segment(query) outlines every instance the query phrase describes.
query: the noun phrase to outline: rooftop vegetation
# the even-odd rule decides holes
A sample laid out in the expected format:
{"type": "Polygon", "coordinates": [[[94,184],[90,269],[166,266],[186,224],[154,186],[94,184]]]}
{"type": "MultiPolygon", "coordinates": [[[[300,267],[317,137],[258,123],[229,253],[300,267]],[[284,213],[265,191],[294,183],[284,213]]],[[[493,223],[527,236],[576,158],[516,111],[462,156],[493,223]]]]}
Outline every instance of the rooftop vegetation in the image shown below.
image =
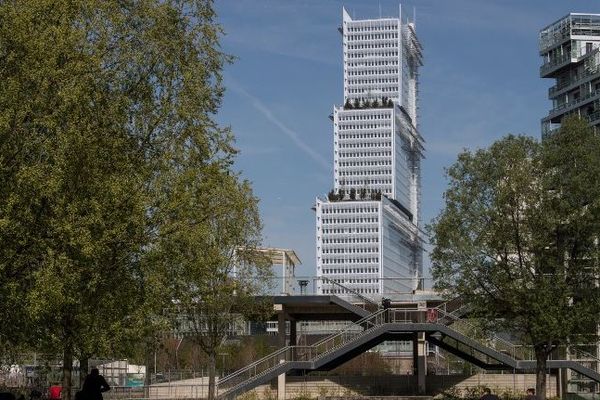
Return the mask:
{"type": "Polygon", "coordinates": [[[384,108],[393,108],[394,104],[392,99],[385,97],[380,98],[382,99],[355,99],[352,101],[349,99],[347,99],[344,105],[344,110],[355,109],[361,109],[384,108]]]}
{"type": "Polygon", "coordinates": [[[371,190],[366,188],[362,188],[357,191],[354,187],[349,190],[347,190],[340,188],[337,192],[332,189],[327,196],[328,200],[332,202],[343,201],[358,201],[373,200],[377,201],[381,200],[382,194],[381,190],[371,190]]]}

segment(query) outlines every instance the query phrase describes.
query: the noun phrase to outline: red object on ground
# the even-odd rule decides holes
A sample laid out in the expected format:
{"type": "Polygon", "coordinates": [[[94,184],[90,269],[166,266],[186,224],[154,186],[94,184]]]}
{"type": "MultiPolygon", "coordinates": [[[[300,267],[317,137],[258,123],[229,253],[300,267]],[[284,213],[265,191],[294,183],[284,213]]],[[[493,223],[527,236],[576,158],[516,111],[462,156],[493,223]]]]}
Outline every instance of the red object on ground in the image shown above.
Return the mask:
{"type": "Polygon", "coordinates": [[[49,391],[49,400],[60,400],[61,398],[62,391],[62,387],[57,385],[52,385],[54,386],[50,386],[49,391]]]}

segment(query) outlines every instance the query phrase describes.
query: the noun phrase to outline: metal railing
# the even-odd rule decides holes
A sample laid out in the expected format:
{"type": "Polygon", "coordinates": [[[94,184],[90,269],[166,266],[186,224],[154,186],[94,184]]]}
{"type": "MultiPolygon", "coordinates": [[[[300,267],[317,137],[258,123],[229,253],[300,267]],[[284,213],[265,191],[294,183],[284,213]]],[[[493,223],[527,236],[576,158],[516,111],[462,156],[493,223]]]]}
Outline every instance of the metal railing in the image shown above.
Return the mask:
{"type": "MultiPolygon", "coordinates": [[[[356,322],[350,323],[342,330],[310,346],[287,346],[225,377],[218,382],[218,393],[221,397],[245,382],[249,382],[273,371],[287,363],[294,362],[314,362],[367,334],[376,328],[389,323],[429,323],[440,324],[502,354],[506,355],[514,360],[535,360],[535,354],[533,347],[514,344],[496,334],[484,330],[459,317],[457,311],[461,309],[449,302],[443,304],[439,307],[427,309],[386,309],[380,310],[356,322]]],[[[570,357],[575,361],[589,363],[591,368],[597,371],[600,364],[600,360],[594,356],[572,346],[566,350],[572,355],[578,354],[577,359],[570,357]]],[[[285,373],[285,366],[280,373],[285,373]]]]}
{"type": "Polygon", "coordinates": [[[254,362],[230,375],[225,377],[218,382],[218,393],[221,394],[229,390],[250,379],[253,379],[278,367],[281,363],[296,361],[313,361],[317,358],[355,339],[369,329],[379,325],[382,319],[381,315],[387,310],[380,310],[356,322],[348,324],[343,330],[332,335],[318,342],[311,346],[287,346],[261,359],[254,362]]]}
{"type": "Polygon", "coordinates": [[[481,335],[482,331],[478,328],[461,319],[446,309],[457,310],[448,303],[444,303],[441,308],[429,309],[436,311],[432,314],[426,310],[404,309],[386,309],[380,310],[356,322],[348,324],[344,329],[310,346],[287,346],[251,364],[220,380],[218,384],[218,394],[223,394],[243,383],[261,376],[277,368],[282,364],[289,362],[300,361],[316,362],[320,358],[365,335],[373,329],[388,323],[440,323],[462,334],[498,351],[514,357],[518,356],[517,346],[494,335],[490,337],[481,335]]]}
{"type": "Polygon", "coordinates": [[[365,309],[369,308],[373,309],[377,309],[379,305],[373,300],[333,280],[326,277],[323,277],[314,279],[319,279],[323,282],[339,288],[343,297],[349,297],[349,301],[355,305],[357,305],[365,309]]]}
{"type": "Polygon", "coordinates": [[[345,329],[326,338],[310,346],[287,346],[220,380],[218,384],[218,393],[221,395],[243,383],[261,376],[275,369],[284,363],[304,361],[313,362],[326,355],[366,334],[372,329],[387,323],[398,322],[424,322],[425,312],[421,310],[385,309],[376,312],[356,322],[348,324],[345,329]]]}
{"type": "Polygon", "coordinates": [[[455,331],[487,347],[491,348],[516,360],[529,360],[528,351],[525,347],[514,344],[507,340],[493,333],[488,332],[477,326],[472,324],[452,313],[445,312],[444,310],[437,308],[438,316],[436,322],[449,327],[455,331]]]}

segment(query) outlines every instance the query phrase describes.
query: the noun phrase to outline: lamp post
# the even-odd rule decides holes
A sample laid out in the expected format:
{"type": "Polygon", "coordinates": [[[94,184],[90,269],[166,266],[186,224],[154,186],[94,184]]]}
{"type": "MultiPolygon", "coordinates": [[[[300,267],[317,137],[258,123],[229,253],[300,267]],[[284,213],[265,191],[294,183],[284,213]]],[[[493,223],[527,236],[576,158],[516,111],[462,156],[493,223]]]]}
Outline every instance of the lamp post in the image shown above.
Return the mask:
{"type": "Polygon", "coordinates": [[[308,285],[309,281],[307,280],[298,280],[298,282],[300,289],[300,293],[301,295],[305,295],[306,293],[306,289],[308,285]]]}
{"type": "Polygon", "coordinates": [[[178,351],[180,346],[181,346],[183,339],[183,337],[179,337],[178,340],[179,340],[175,350],[176,364],[176,368],[178,373],[179,371],[179,366],[178,351]]]}
{"type": "Polygon", "coordinates": [[[222,356],[222,376],[225,376],[225,357],[229,355],[228,353],[224,352],[218,354],[222,356]]]}

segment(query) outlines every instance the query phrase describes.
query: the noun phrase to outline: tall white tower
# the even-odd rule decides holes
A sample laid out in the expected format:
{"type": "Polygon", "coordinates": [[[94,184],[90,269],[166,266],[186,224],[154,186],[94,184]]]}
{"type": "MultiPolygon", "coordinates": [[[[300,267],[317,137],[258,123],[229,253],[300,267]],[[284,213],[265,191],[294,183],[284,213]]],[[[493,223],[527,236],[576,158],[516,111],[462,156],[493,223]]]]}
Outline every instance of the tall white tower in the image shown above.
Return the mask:
{"type": "Polygon", "coordinates": [[[417,123],[418,69],[422,64],[421,46],[416,36],[414,23],[402,23],[401,17],[355,20],[343,8],[343,25],[344,105],[333,109],[334,139],[334,176],[333,189],[326,199],[316,198],[316,238],[317,276],[329,279],[319,281],[318,290],[320,294],[341,294],[339,286],[327,282],[333,281],[353,290],[375,298],[410,292],[418,288],[422,274],[422,236],[420,230],[421,163],[423,146],[417,123]]]}

